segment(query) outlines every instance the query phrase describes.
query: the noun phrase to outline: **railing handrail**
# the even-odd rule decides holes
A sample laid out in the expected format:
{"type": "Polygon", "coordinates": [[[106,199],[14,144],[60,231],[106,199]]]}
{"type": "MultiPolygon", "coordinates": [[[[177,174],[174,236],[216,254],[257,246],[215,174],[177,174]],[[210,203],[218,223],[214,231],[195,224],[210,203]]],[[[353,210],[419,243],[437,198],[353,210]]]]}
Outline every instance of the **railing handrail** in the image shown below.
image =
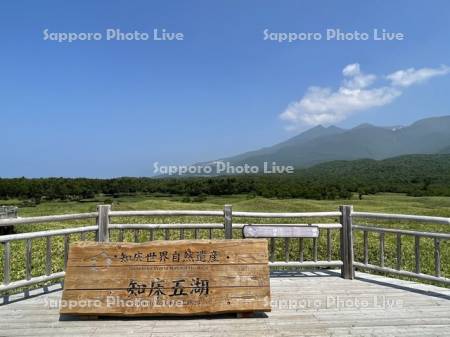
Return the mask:
{"type": "MultiPolygon", "coordinates": [[[[224,211],[206,210],[140,210],[136,211],[109,211],[109,217],[146,216],[224,216],[224,211]]],[[[0,226],[9,226],[27,224],[31,224],[62,221],[75,220],[92,219],[98,217],[98,212],[87,212],[85,213],[68,214],[28,217],[22,217],[11,219],[0,219],[0,226]]],[[[429,223],[446,224],[450,224],[450,218],[430,216],[402,214],[381,213],[371,212],[352,212],[351,215],[354,218],[379,219],[386,220],[404,220],[421,221],[429,223]]],[[[303,218],[326,217],[336,217],[341,216],[341,211],[327,212],[278,212],[274,213],[270,212],[257,212],[235,211],[232,213],[234,217],[265,218],[303,218]]]]}
{"type": "Polygon", "coordinates": [[[0,235],[0,243],[21,240],[33,239],[37,238],[41,238],[53,236],[63,235],[79,233],[96,231],[98,228],[97,224],[92,226],[74,227],[61,229],[42,231],[21,233],[5,235],[0,235]]]}
{"type": "Polygon", "coordinates": [[[98,217],[98,212],[88,212],[86,213],[67,214],[61,215],[38,216],[36,217],[22,217],[11,219],[0,219],[0,226],[9,226],[25,224],[31,224],[62,221],[89,219],[98,217]]]}
{"type": "MultiPolygon", "coordinates": [[[[108,214],[113,217],[126,216],[224,216],[224,211],[180,210],[151,210],[149,211],[112,211],[108,214]]],[[[250,217],[273,218],[290,218],[313,217],[332,217],[341,216],[340,212],[292,212],[277,213],[267,212],[256,212],[234,211],[232,216],[239,217],[250,217]]]]}
{"type": "Polygon", "coordinates": [[[390,228],[377,227],[372,225],[353,225],[352,228],[366,231],[370,232],[385,233],[399,234],[403,235],[416,236],[431,238],[450,239],[450,234],[444,233],[435,232],[417,231],[400,229],[390,228]]]}
{"type": "Polygon", "coordinates": [[[333,212],[288,212],[282,213],[260,212],[246,212],[234,211],[232,216],[239,217],[245,217],[268,218],[299,218],[322,217],[336,217],[341,216],[341,212],[337,211],[333,212]]]}
{"type": "MultiPolygon", "coordinates": [[[[201,210],[139,210],[137,211],[110,211],[108,216],[112,217],[150,216],[223,216],[225,211],[201,210]]],[[[0,226],[9,226],[27,224],[32,224],[63,221],[74,220],[92,219],[98,217],[98,212],[88,212],[84,213],[68,214],[30,217],[21,217],[13,219],[0,219],[0,226]]],[[[233,216],[238,217],[277,218],[296,218],[327,217],[336,217],[342,214],[338,211],[334,212],[288,212],[282,213],[260,212],[233,212],[233,216]]]]}
{"type": "Polygon", "coordinates": [[[384,213],[362,212],[352,212],[351,216],[354,218],[378,219],[387,220],[404,220],[421,221],[431,223],[446,224],[450,224],[450,218],[430,216],[414,215],[396,214],[384,213]]]}
{"type": "Polygon", "coordinates": [[[223,216],[225,212],[221,211],[201,210],[141,210],[135,211],[110,211],[108,216],[114,217],[137,216],[223,216]]]}

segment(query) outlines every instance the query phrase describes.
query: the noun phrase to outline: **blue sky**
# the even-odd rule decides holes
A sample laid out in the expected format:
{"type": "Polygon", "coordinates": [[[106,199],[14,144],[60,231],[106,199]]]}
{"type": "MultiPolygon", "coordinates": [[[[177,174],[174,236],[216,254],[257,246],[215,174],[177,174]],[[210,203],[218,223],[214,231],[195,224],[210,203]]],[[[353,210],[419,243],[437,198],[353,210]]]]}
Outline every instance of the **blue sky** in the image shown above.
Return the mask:
{"type": "Polygon", "coordinates": [[[78,1],[69,3],[57,1],[11,1],[0,3],[0,78],[1,154],[0,177],[83,176],[92,177],[151,176],[153,163],[184,164],[220,158],[274,144],[318,123],[350,127],[365,122],[381,125],[407,124],[427,116],[449,115],[450,63],[450,3],[445,1],[268,1],[78,1]],[[104,32],[108,28],[152,33],[155,28],[184,34],[184,41],[79,41],[60,43],[43,39],[44,28],[52,32],[104,32]],[[264,29],[274,32],[322,32],[335,27],[347,32],[371,32],[376,28],[406,34],[404,41],[298,41],[289,43],[264,40],[264,29]],[[355,98],[349,103],[348,89],[355,98]]]}

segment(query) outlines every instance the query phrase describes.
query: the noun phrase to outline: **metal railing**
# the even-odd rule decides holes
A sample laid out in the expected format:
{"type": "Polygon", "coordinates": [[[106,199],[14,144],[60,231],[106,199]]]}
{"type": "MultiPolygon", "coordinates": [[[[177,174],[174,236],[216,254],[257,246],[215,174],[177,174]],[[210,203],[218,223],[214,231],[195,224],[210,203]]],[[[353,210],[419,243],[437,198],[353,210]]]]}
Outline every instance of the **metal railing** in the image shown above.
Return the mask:
{"type": "MultiPolygon", "coordinates": [[[[379,227],[372,225],[362,225],[356,224],[352,226],[353,231],[362,231],[363,235],[363,240],[364,258],[363,262],[354,262],[354,266],[361,269],[392,274],[424,280],[437,282],[450,285],[450,279],[441,276],[441,242],[450,239],[450,233],[441,233],[379,227]],[[420,246],[421,238],[431,238],[434,242],[434,275],[422,273],[421,268],[421,250],[420,246]],[[405,237],[414,237],[414,271],[409,271],[403,269],[402,239],[405,237]],[[390,268],[385,265],[385,240],[386,234],[395,235],[396,246],[395,255],[395,268],[390,268]],[[369,263],[369,233],[377,233],[379,244],[379,265],[369,263]]],[[[415,221],[434,224],[441,224],[450,225],[450,218],[395,214],[375,213],[361,212],[352,212],[351,219],[373,219],[384,220],[415,221]]]]}
{"type": "Polygon", "coordinates": [[[318,226],[325,247],[319,255],[319,238],[289,238],[279,239],[271,238],[269,242],[270,266],[275,267],[320,268],[333,268],[340,267],[342,278],[353,279],[355,268],[387,273],[450,284],[450,279],[441,276],[441,262],[440,245],[441,241],[450,239],[450,233],[419,232],[399,229],[383,228],[366,225],[353,224],[353,219],[410,220],[441,224],[450,224],[450,218],[375,213],[353,212],[353,206],[340,206],[339,211],[331,212],[270,213],[254,212],[233,212],[231,205],[226,205],[222,211],[194,211],[188,210],[172,211],[168,210],[132,211],[112,211],[110,205],[99,205],[96,212],[75,214],[32,217],[0,220],[0,226],[29,225],[40,223],[57,222],[76,220],[96,220],[96,225],[6,235],[0,236],[0,243],[3,247],[3,282],[0,286],[0,292],[50,281],[64,277],[64,270],[52,272],[52,240],[56,237],[63,237],[64,269],[66,264],[71,235],[79,235],[79,240],[86,240],[88,233],[95,233],[95,240],[108,243],[114,236],[119,242],[124,241],[126,231],[132,231],[132,238],[135,242],[155,240],[155,232],[162,233],[157,239],[186,239],[188,230],[190,233],[189,238],[216,238],[212,231],[220,232],[219,237],[225,239],[242,238],[242,227],[249,223],[234,223],[233,216],[244,219],[261,218],[295,219],[332,218],[336,222],[322,223],[265,223],[258,224],[266,226],[318,226]],[[166,217],[169,216],[221,217],[223,221],[215,223],[112,223],[113,218],[126,217],[166,217]],[[435,242],[435,275],[421,274],[420,261],[420,241],[422,237],[433,238],[435,242]],[[11,281],[11,253],[17,254],[11,248],[11,242],[24,241],[24,259],[25,279],[11,281]],[[414,271],[402,270],[402,247],[401,242],[402,236],[415,236],[416,267],[414,271]],[[45,275],[33,276],[32,269],[33,239],[45,239],[45,275]],[[384,266],[384,233],[396,234],[398,239],[397,252],[397,269],[384,266]],[[368,232],[379,233],[380,265],[369,264],[368,246],[368,232]],[[364,261],[354,261],[354,235],[355,231],[362,231],[364,239],[364,261]],[[332,231],[339,231],[339,247],[333,247],[332,231]],[[291,258],[294,239],[297,243],[295,258],[291,258]],[[310,258],[304,258],[307,251],[310,258]],[[334,248],[340,249],[336,254],[334,248]]]}

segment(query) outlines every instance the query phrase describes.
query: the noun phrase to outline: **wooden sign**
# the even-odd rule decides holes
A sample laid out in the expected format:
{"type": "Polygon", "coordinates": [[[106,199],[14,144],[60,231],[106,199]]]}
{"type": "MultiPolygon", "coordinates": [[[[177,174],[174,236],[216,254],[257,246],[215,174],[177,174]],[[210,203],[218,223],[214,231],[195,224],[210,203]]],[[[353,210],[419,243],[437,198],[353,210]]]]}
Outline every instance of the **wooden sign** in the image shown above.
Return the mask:
{"type": "Polygon", "coordinates": [[[280,226],[254,225],[247,225],[243,227],[243,236],[247,238],[312,238],[317,238],[319,235],[319,228],[316,226],[280,226]]]}
{"type": "Polygon", "coordinates": [[[60,314],[118,315],[182,315],[261,311],[270,311],[270,291],[267,241],[259,239],[248,239],[244,240],[204,240],[154,241],[146,243],[114,243],[76,242],[70,246],[60,310],[60,314]]]}

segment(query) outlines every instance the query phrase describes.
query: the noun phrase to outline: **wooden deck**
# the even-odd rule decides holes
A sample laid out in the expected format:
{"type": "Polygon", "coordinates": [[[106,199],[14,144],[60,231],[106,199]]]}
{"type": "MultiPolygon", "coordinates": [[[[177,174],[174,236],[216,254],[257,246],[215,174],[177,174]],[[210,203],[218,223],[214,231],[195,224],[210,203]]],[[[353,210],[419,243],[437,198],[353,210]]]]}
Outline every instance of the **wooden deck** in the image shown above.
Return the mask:
{"type": "Polygon", "coordinates": [[[181,336],[246,336],[432,336],[450,336],[450,289],[442,288],[361,273],[356,273],[357,280],[343,280],[336,271],[295,273],[287,272],[273,272],[271,278],[272,312],[253,318],[238,318],[234,315],[224,315],[213,317],[180,318],[172,317],[136,318],[130,319],[101,317],[96,320],[80,320],[76,318],[60,317],[58,309],[52,307],[61,296],[61,285],[51,286],[47,292],[42,289],[23,294],[12,296],[8,299],[4,298],[0,304],[0,336],[181,336]]]}

